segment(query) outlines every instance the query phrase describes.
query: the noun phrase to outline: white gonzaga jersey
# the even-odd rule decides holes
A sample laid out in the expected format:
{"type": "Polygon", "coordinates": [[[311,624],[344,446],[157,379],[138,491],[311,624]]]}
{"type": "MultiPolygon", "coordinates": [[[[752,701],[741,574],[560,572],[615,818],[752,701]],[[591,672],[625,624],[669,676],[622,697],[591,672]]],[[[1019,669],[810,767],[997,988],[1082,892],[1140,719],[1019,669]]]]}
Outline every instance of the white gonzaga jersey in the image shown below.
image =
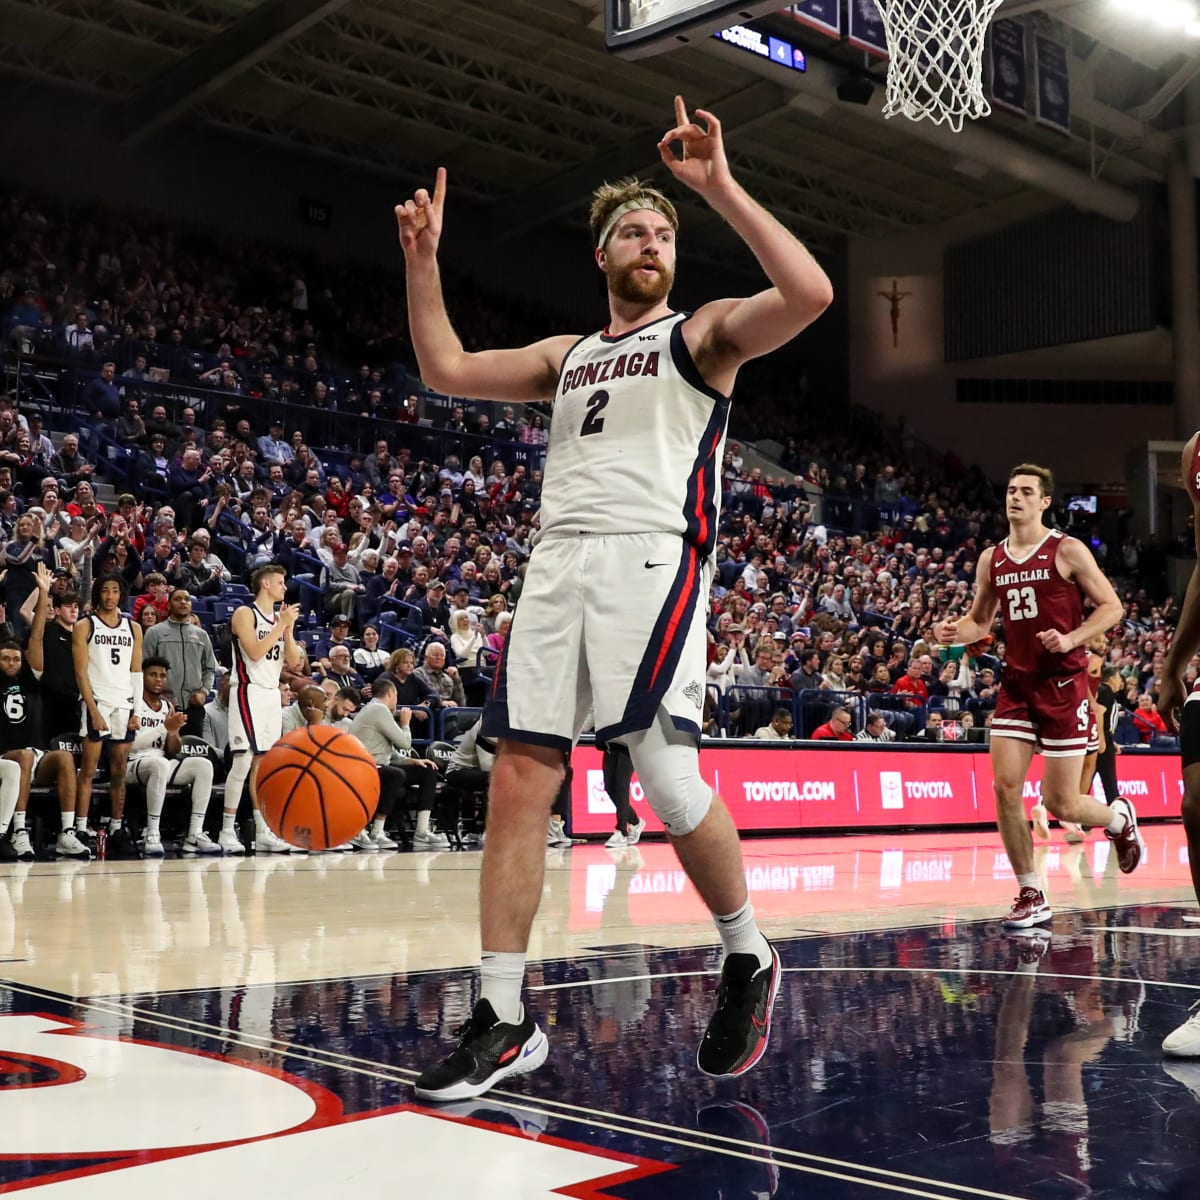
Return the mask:
{"type": "MultiPolygon", "coordinates": [[[[236,635],[233,640],[234,684],[241,687],[249,683],[268,689],[278,689],[282,670],[284,643],[281,638],[262,658],[252,662],[245,654],[236,635]]],[[[253,616],[256,638],[261,641],[270,634],[276,623],[276,616],[265,617],[255,603],[243,607],[249,608],[253,616]]]]}
{"type": "Polygon", "coordinates": [[[678,533],[707,557],[714,549],[721,494],[719,477],[730,401],[704,382],[682,337],[688,312],[666,316],[616,338],[601,332],[583,338],[564,356],[554,405],[540,514],[541,537],[660,532],[678,533]]]}
{"type": "Polygon", "coordinates": [[[134,636],[131,618],[120,616],[116,627],[108,626],[97,614],[84,618],[89,621],[88,650],[88,679],[96,702],[119,708],[128,709],[134,706],[132,671],[134,636]]]}
{"type": "Polygon", "coordinates": [[[173,711],[173,705],[160,697],[160,707],[156,710],[144,701],[138,710],[140,724],[133,741],[128,762],[135,762],[144,757],[164,757],[167,734],[165,726],[166,721],[173,711]]]}

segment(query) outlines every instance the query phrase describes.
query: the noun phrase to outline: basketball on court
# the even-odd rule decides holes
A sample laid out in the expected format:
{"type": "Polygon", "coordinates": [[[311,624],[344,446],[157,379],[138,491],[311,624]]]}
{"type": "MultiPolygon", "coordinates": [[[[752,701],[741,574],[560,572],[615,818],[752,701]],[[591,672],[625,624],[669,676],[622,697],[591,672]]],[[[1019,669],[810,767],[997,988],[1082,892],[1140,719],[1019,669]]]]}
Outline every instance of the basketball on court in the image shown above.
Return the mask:
{"type": "Polygon", "coordinates": [[[321,851],[343,843],[360,833],[373,816],[381,793],[377,765],[356,737],[328,726],[305,726],[286,735],[268,751],[261,761],[256,784],[259,802],[265,820],[277,835],[298,848],[321,851]]]}

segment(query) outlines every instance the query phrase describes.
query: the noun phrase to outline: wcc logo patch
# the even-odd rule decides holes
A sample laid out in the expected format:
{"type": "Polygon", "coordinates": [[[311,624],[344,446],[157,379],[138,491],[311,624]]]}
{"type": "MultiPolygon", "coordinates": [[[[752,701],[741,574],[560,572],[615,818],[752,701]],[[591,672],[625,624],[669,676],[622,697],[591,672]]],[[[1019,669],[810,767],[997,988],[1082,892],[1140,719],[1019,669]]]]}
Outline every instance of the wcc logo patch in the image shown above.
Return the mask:
{"type": "Polygon", "coordinates": [[[683,694],[699,709],[703,709],[703,687],[698,681],[694,680],[686,685],[683,689],[683,694]]]}

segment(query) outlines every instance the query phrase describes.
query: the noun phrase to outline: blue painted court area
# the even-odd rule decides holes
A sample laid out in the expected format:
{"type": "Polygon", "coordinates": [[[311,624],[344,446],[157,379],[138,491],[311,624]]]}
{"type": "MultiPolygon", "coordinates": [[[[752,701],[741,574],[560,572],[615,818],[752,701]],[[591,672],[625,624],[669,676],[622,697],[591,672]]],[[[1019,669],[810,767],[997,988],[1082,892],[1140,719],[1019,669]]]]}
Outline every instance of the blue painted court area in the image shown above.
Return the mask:
{"type": "Polygon", "coordinates": [[[1196,924],[1175,907],[1139,906],[1058,916],[1051,939],[1005,937],[990,923],[795,939],[778,944],[787,972],[775,1014],[772,1048],[762,1065],[742,1081],[717,1083],[698,1074],[693,1057],[713,1000],[715,951],[624,951],[542,966],[531,975],[531,1001],[552,1039],[548,1065],[518,1087],[436,1111],[413,1106],[410,1080],[467,1012],[469,980],[460,971],[169,993],[73,1004],[28,987],[4,991],[0,1123],[11,1117],[3,1148],[4,1189],[34,1186],[50,1194],[135,1196],[172,1179],[181,1195],[209,1195],[225,1169],[304,1163],[312,1149],[312,1191],[343,1182],[370,1196],[425,1179],[517,1196],[554,1195],[674,1198],[920,1196],[1193,1198],[1200,1194],[1200,1065],[1164,1061],[1158,1045],[1200,995],[1196,924]],[[327,1181],[321,1139],[366,1157],[327,1181]],[[129,1104],[117,1120],[97,1106],[129,1104]],[[496,1180],[495,1162],[510,1162],[509,1175],[496,1180]]]}

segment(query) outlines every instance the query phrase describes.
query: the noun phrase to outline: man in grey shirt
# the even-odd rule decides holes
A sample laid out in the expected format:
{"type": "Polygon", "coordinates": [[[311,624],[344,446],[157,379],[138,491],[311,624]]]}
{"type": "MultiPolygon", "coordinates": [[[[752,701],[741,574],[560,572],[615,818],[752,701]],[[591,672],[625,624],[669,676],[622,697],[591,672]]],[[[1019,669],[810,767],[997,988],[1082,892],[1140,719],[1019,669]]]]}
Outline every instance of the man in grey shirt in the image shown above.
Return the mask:
{"type": "Polygon", "coordinates": [[[398,802],[404,804],[410,784],[418,786],[418,798],[416,804],[417,822],[413,840],[414,850],[449,849],[447,838],[430,829],[430,816],[436,796],[438,773],[436,763],[412,755],[411,710],[405,707],[396,712],[396,688],[385,676],[376,681],[371,700],[364,705],[351,722],[349,732],[358,739],[377,764],[380,774],[380,800],[369,828],[365,832],[378,850],[396,849],[398,844],[385,833],[386,819],[398,802]],[[401,759],[401,766],[392,761],[395,755],[401,759]]]}
{"type": "Polygon", "coordinates": [[[144,657],[163,657],[169,664],[166,694],[187,717],[183,734],[199,736],[203,734],[204,708],[215,679],[216,661],[211,639],[204,629],[191,623],[192,602],[190,592],[178,587],[170,595],[167,620],[151,627],[146,633],[143,648],[144,657]]]}
{"type": "Polygon", "coordinates": [[[439,641],[430,641],[425,649],[424,664],[413,673],[418,680],[426,685],[440,697],[442,707],[461,707],[466,703],[463,685],[457,668],[446,666],[446,645],[439,641]]]}

